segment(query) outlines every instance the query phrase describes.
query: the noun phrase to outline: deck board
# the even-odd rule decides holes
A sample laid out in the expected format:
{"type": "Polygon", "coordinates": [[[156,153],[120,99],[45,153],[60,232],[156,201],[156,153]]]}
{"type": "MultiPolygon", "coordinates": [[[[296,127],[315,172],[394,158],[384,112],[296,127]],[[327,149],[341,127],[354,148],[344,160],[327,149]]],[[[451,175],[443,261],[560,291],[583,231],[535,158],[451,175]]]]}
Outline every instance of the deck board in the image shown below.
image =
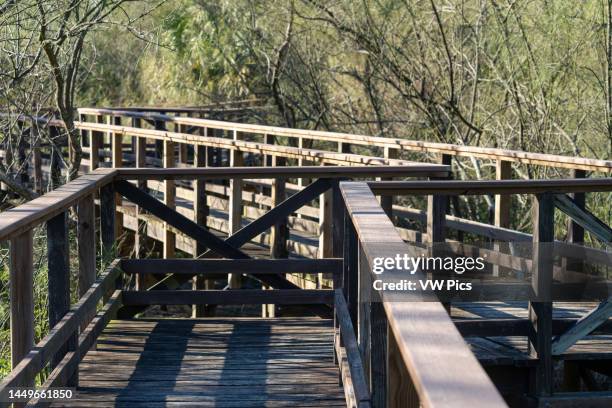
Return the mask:
{"type": "Polygon", "coordinates": [[[345,406],[344,393],[338,382],[338,371],[333,362],[333,329],[330,321],[316,318],[205,318],[201,319],[137,319],[112,321],[99,338],[96,349],[89,352],[79,366],[79,385],[76,398],[64,403],[52,405],[69,407],[82,406],[94,407],[101,406],[150,407],[165,406],[266,407],[300,407],[345,406]]]}

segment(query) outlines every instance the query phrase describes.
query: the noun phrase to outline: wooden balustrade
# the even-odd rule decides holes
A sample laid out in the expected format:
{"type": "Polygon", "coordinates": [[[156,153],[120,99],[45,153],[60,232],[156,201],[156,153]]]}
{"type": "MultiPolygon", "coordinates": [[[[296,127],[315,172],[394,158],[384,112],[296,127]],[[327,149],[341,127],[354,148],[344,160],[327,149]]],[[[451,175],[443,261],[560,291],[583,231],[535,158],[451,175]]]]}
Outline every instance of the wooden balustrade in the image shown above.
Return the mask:
{"type": "MultiPolygon", "coordinates": [[[[605,192],[612,191],[612,179],[568,179],[566,180],[458,181],[342,183],[341,188],[347,210],[344,226],[345,230],[343,292],[347,298],[352,319],[358,329],[359,346],[369,378],[372,406],[502,406],[503,402],[478,364],[463,358],[471,354],[456,330],[473,335],[504,335],[528,335],[533,356],[537,361],[533,394],[542,399],[553,398],[553,349],[557,354],[608,321],[612,309],[606,299],[591,313],[571,325],[565,324],[565,334],[556,319],[553,339],[552,299],[553,275],[556,268],[553,256],[585,258],[586,252],[594,249],[582,247],[572,250],[572,244],[555,242],[554,229],[555,206],[583,225],[588,227],[607,244],[609,240],[607,232],[612,230],[583,208],[569,206],[563,193],[605,192]],[[399,253],[412,253],[389,218],[389,214],[379,204],[374,195],[428,195],[430,199],[427,212],[409,211],[405,216],[427,222],[428,242],[447,242],[445,228],[463,228],[473,233],[487,233],[478,223],[470,223],[445,214],[444,205],[447,195],[495,193],[507,197],[511,194],[535,194],[533,236],[494,226],[489,236],[506,240],[533,241],[533,266],[529,267],[535,296],[549,300],[530,302],[529,310],[531,322],[518,321],[503,328],[494,321],[480,321],[477,329],[463,324],[456,327],[439,304],[417,297],[402,302],[385,300],[386,293],[380,293],[382,303],[376,303],[375,295],[362,287],[362,279],[368,286],[373,257],[393,257],[399,253]],[[462,376],[462,387],[442,390],[433,384],[443,382],[446,374],[462,376]],[[436,359],[431,351],[444,348],[447,359],[436,359]],[[373,318],[377,305],[383,305],[384,312],[373,318]],[[360,277],[356,283],[352,281],[356,268],[360,277]],[[388,358],[388,365],[380,365],[380,358],[388,358]],[[389,330],[389,334],[380,328],[381,320],[389,330]],[[387,384],[373,379],[387,378],[387,384]],[[355,252],[359,253],[359,261],[355,263],[355,252]]],[[[500,263],[498,257],[490,256],[486,262],[514,269],[526,266],[500,263]]],[[[612,259],[608,256],[598,259],[593,253],[592,261],[612,266],[612,259]]],[[[392,280],[401,279],[401,271],[386,271],[385,276],[392,280]]]]}

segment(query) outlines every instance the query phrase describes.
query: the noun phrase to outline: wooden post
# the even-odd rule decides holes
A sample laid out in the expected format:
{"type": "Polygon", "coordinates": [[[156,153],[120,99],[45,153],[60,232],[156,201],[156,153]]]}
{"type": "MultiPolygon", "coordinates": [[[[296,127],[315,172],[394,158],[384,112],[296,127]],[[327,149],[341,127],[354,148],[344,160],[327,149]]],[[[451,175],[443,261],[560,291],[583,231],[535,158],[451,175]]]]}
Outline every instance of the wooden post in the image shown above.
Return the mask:
{"type": "MultiPolygon", "coordinates": [[[[48,268],[48,310],[49,327],[52,328],[57,324],[70,309],[70,278],[69,247],[67,221],[67,213],[64,211],[47,221],[47,246],[48,268]]],[[[66,352],[76,350],[77,344],[77,332],[76,330],[67,342],[52,358],[50,364],[52,369],[60,363],[66,352]]],[[[76,372],[67,385],[76,386],[77,378],[76,372]]]]}
{"type": "MultiPolygon", "coordinates": [[[[585,233],[584,228],[575,222],[569,217],[567,217],[567,242],[580,245],[584,245],[584,237],[585,233]]],[[[583,272],[584,264],[582,260],[574,258],[562,258],[563,271],[583,272]]],[[[572,193],[571,196],[580,209],[585,209],[586,205],[586,197],[585,193],[572,193]]],[[[586,178],[586,171],[582,170],[572,169],[572,178],[586,178]]]]}
{"type": "MultiPolygon", "coordinates": [[[[123,145],[122,141],[123,137],[121,133],[111,132],[112,146],[112,150],[111,154],[112,158],[112,168],[120,168],[123,164],[123,145]]],[[[114,215],[115,219],[115,236],[118,240],[121,236],[123,228],[123,214],[117,210],[114,215]]],[[[121,125],[121,117],[109,117],[109,123],[112,123],[116,125],[121,125]]],[[[116,194],[115,197],[115,202],[116,210],[121,207],[122,199],[120,195],[116,194]]]]}
{"type": "MultiPolygon", "coordinates": [[[[380,199],[381,206],[386,213],[393,222],[392,212],[393,200],[393,196],[381,196],[380,199]]],[[[384,148],[384,158],[388,160],[391,159],[397,159],[399,155],[399,150],[390,148],[388,146],[384,148]]]]}
{"type": "MultiPolygon", "coordinates": [[[[134,249],[134,254],[136,258],[145,258],[149,250],[148,225],[146,220],[142,218],[145,213],[140,206],[136,206],[137,230],[135,234],[134,249]]],[[[146,168],[147,142],[147,138],[135,136],[135,164],[137,168],[146,168]]],[[[136,290],[147,290],[147,275],[137,274],[135,281],[136,290]]],[[[147,180],[137,180],[138,189],[148,192],[147,180]]],[[[140,118],[132,118],[132,127],[140,128],[142,123],[140,118]]]]}
{"type": "Polygon", "coordinates": [[[114,257],[115,253],[115,192],[113,184],[109,183],[100,189],[100,230],[103,266],[108,265],[114,257]]]}
{"type": "Polygon", "coordinates": [[[358,246],[356,232],[350,216],[346,210],[344,212],[344,235],[343,270],[343,288],[350,316],[351,316],[353,327],[357,327],[358,317],[358,312],[357,308],[358,304],[358,281],[359,277],[358,272],[358,246]]]}
{"type": "MultiPolygon", "coordinates": [[[[102,136],[99,132],[95,131],[90,131],[90,170],[92,171],[99,167],[99,152],[102,142],[102,136]]],[[[104,119],[102,115],[97,115],[96,118],[97,123],[104,123],[104,119]]]]}
{"type": "MultiPolygon", "coordinates": [[[[232,178],[229,185],[230,189],[229,204],[229,227],[228,236],[238,231],[242,226],[242,181],[238,178],[232,178]]],[[[243,154],[240,150],[234,149],[230,151],[230,167],[238,167],[243,165],[243,154]]],[[[241,274],[228,274],[228,281],[229,287],[233,289],[241,287],[241,274]]],[[[235,130],[233,130],[233,140],[239,140],[239,133],[235,130]]]]}
{"type": "MultiPolygon", "coordinates": [[[[176,240],[174,232],[170,231],[170,226],[164,222],[163,256],[165,258],[170,258],[174,257],[175,253],[176,240]]],[[[164,197],[164,204],[170,208],[175,209],[175,195],[176,193],[174,180],[165,180],[164,183],[163,193],[164,197]]],[[[175,146],[174,142],[168,141],[164,141],[163,166],[165,168],[170,168],[175,166],[175,146]]]]}
{"type": "MultiPolygon", "coordinates": [[[[32,230],[28,230],[10,240],[10,320],[11,342],[11,364],[14,369],[30,350],[34,343],[34,322],[33,277],[33,237],[32,230]]],[[[27,379],[21,386],[34,386],[34,377],[27,379]]]]}
{"type": "Polygon", "coordinates": [[[362,358],[366,382],[370,384],[370,376],[371,346],[370,338],[371,332],[370,328],[371,320],[371,301],[370,297],[372,293],[370,273],[370,266],[361,246],[358,243],[358,298],[356,299],[358,307],[358,315],[357,336],[359,348],[362,358]]]}
{"type": "Polygon", "coordinates": [[[532,286],[537,297],[545,301],[529,302],[529,315],[534,327],[534,333],[529,340],[529,350],[531,355],[538,358],[538,363],[536,368],[535,391],[537,395],[551,395],[553,388],[552,341],[552,304],[551,300],[553,269],[553,261],[552,244],[554,240],[554,204],[553,197],[550,193],[536,194],[534,205],[533,222],[533,253],[532,286]]]}
{"type": "MultiPolygon", "coordinates": [[[[330,189],[320,196],[319,216],[319,258],[325,258],[332,257],[332,250],[333,246],[332,239],[333,227],[332,220],[333,216],[332,211],[333,191],[330,189]]],[[[317,286],[320,288],[320,281],[317,286]]]]}
{"type": "Polygon", "coordinates": [[[94,199],[93,195],[88,195],[80,200],[77,206],[77,216],[78,220],[77,227],[77,241],[79,265],[78,284],[78,291],[79,297],[83,296],[86,292],[96,280],[96,256],[95,233],[95,214],[94,199]]]}
{"type": "MultiPolygon", "coordinates": [[[[509,228],[510,224],[511,199],[512,195],[499,195],[495,195],[495,206],[494,223],[496,227],[509,228]]],[[[512,169],[511,162],[500,160],[496,160],[496,179],[501,180],[512,179],[512,169]]],[[[493,276],[498,276],[503,269],[497,265],[493,265],[492,272],[493,276]]],[[[494,250],[499,251],[502,249],[500,243],[494,243],[494,250]]]]}
{"type": "MultiPolygon", "coordinates": [[[[206,189],[206,183],[205,179],[195,179],[193,184],[194,194],[194,199],[193,203],[194,209],[194,221],[203,228],[207,228],[207,218],[209,214],[209,208],[207,204],[206,189]]],[[[199,145],[194,145],[194,167],[207,167],[207,147],[199,145]]],[[[192,289],[196,290],[213,288],[214,281],[205,278],[201,275],[196,275],[193,279],[192,289]]],[[[212,314],[213,306],[199,305],[192,305],[192,318],[201,317],[212,314]]],[[[194,258],[199,258],[207,249],[201,242],[193,239],[194,258]]],[[[206,134],[206,128],[203,133],[206,134]]]]}
{"type": "MultiPolygon", "coordinates": [[[[288,233],[287,219],[281,219],[276,222],[272,228],[271,232],[270,247],[270,256],[273,258],[286,258],[288,255],[287,245],[288,233]]],[[[274,208],[286,199],[286,180],[282,178],[276,178],[272,180],[271,196],[272,202],[272,208],[274,208]]],[[[273,162],[276,166],[276,157],[273,157],[273,162]]]]}
{"type": "Polygon", "coordinates": [[[31,129],[31,142],[33,167],[34,173],[34,189],[36,193],[42,195],[43,193],[42,161],[40,147],[40,136],[39,132],[40,130],[37,123],[33,123],[31,129]]]}
{"type": "Polygon", "coordinates": [[[437,195],[428,195],[427,222],[427,226],[428,242],[432,244],[445,242],[446,208],[447,210],[447,196],[437,195]]]}

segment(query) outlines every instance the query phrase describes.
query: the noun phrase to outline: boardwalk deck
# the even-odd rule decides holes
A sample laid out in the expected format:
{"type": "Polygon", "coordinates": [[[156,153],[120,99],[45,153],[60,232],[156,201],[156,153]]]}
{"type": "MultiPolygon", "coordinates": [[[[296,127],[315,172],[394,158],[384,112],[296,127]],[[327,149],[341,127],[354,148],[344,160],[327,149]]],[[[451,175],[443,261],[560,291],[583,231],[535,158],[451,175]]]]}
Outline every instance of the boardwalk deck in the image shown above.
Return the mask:
{"type": "Polygon", "coordinates": [[[79,368],[80,379],[77,398],[53,407],[98,406],[152,407],[161,406],[270,407],[289,407],[346,406],[343,390],[338,384],[338,370],[333,361],[333,331],[331,321],[317,318],[275,318],[271,319],[229,318],[205,319],[141,319],[112,321],[98,340],[97,349],[89,351],[79,368]]]}

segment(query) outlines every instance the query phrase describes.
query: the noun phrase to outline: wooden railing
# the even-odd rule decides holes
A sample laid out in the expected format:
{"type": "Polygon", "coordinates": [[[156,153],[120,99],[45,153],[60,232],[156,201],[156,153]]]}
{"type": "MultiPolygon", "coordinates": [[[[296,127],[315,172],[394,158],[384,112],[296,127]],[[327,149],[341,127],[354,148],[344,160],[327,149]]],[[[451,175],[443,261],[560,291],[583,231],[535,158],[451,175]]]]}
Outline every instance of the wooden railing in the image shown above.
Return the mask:
{"type": "MultiPolygon", "coordinates": [[[[296,168],[246,168],[98,169],[25,204],[0,214],[0,241],[9,241],[12,371],[0,385],[0,395],[4,401],[9,388],[33,385],[36,376],[48,366],[51,372],[45,382],[45,386],[74,385],[78,382],[77,366],[107,322],[116,314],[119,308],[131,308],[155,304],[189,304],[197,306],[205,304],[334,304],[334,290],[295,291],[300,287],[285,278],[291,274],[329,274],[336,288],[342,262],[340,257],[326,256],[322,259],[256,260],[239,248],[271,229],[272,241],[278,247],[283,247],[288,236],[282,230],[285,219],[329,190],[330,223],[332,254],[342,252],[340,227],[331,220],[337,219],[341,202],[338,181],[354,178],[400,178],[445,173],[445,166],[414,167],[404,166],[357,166],[353,167],[309,166],[296,168]],[[315,180],[291,196],[276,194],[276,201],[270,210],[230,234],[224,240],[212,232],[192,214],[188,218],[171,206],[166,195],[160,200],[139,187],[139,181],[188,179],[201,181],[220,180],[269,179],[274,178],[275,187],[280,190],[288,178],[306,178],[315,180]],[[180,234],[195,242],[192,247],[198,248],[198,260],[175,259],[165,250],[162,259],[112,260],[119,250],[116,239],[122,234],[117,223],[117,204],[126,205],[124,198],[137,205],[139,216],[155,217],[173,234],[180,234]],[[230,292],[215,290],[203,291],[196,281],[193,291],[178,291],[168,285],[151,288],[145,285],[142,279],[135,279],[135,286],[122,278],[121,270],[128,276],[142,277],[154,273],[172,275],[178,282],[190,280],[195,276],[203,280],[211,274],[252,275],[272,290],[230,292]],[[46,224],[49,291],[49,333],[34,347],[34,277],[33,229],[46,224]],[[76,206],[76,227],[78,262],[78,302],[71,307],[68,214],[76,206]],[[97,279],[98,255],[105,270],[97,279]],[[96,315],[96,305],[103,297],[105,305],[96,315]],[[95,201],[99,203],[99,222],[95,216],[95,201]],[[229,258],[225,260],[206,259],[212,256],[229,258]]],[[[329,311],[322,310],[323,315],[332,315],[329,311]]],[[[273,259],[281,255],[272,251],[273,259]]],[[[344,323],[343,332],[347,335],[347,327],[344,323]]]]}
{"type": "MultiPolygon", "coordinates": [[[[359,333],[358,345],[368,375],[373,406],[431,407],[504,406],[503,401],[467,346],[442,303],[426,301],[426,296],[417,294],[400,302],[381,291],[379,301],[364,297],[370,280],[356,277],[370,276],[374,258],[394,257],[398,254],[411,253],[411,244],[405,242],[390,218],[396,210],[382,200],[382,206],[376,196],[427,195],[428,211],[415,213],[426,225],[425,242],[434,243],[456,242],[447,239],[446,230],[466,225],[449,223],[445,216],[448,197],[453,195],[488,194],[535,194],[533,236],[495,227],[489,236],[533,241],[533,259],[516,261],[518,257],[487,249],[487,263],[512,269],[531,272],[531,286],[536,294],[550,293],[556,268],[568,274],[567,266],[557,267],[553,261],[551,245],[557,255],[574,261],[612,266],[612,254],[605,250],[597,250],[569,243],[554,243],[554,213],[556,207],[571,218],[570,224],[576,234],[583,234],[582,228],[594,231],[609,245],[610,228],[565,193],[612,192],[612,179],[554,180],[387,182],[343,182],[340,187],[346,208],[343,289],[352,321],[359,333]],[[459,377],[462,386],[440,386],[455,383],[459,377]],[[539,248],[538,243],[551,243],[539,248]]],[[[552,358],[607,321],[612,314],[609,299],[604,298],[600,306],[581,319],[565,325],[561,332],[558,323],[553,337],[552,302],[530,302],[532,321],[478,322],[478,327],[466,325],[460,327],[462,334],[479,335],[538,335],[530,338],[533,355],[537,360],[535,397],[547,397],[552,402],[552,358]]],[[[407,278],[401,270],[385,271],[386,278],[393,282],[407,278]]],[[[484,226],[477,224],[475,232],[484,232],[484,226]]]]}

